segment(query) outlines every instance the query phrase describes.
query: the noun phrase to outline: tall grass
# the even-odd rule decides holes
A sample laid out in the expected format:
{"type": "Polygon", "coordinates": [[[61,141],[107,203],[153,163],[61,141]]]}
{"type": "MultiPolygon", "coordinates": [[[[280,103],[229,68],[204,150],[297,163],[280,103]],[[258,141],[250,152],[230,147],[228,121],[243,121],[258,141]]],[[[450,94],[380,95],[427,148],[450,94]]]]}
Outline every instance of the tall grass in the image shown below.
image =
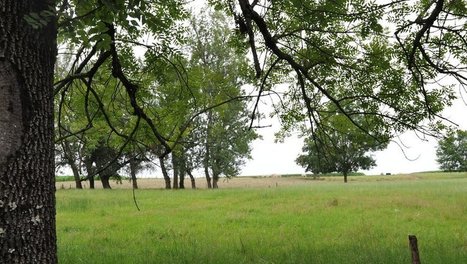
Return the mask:
{"type": "Polygon", "coordinates": [[[445,178],[435,177],[412,181],[355,181],[349,184],[330,182],[302,186],[256,189],[194,190],[175,191],[155,190],[137,190],[136,195],[141,211],[137,210],[133,203],[131,190],[58,190],[57,195],[57,222],[59,257],[60,263],[410,263],[407,234],[415,234],[418,238],[422,263],[465,263],[467,256],[467,176],[445,178]]]}

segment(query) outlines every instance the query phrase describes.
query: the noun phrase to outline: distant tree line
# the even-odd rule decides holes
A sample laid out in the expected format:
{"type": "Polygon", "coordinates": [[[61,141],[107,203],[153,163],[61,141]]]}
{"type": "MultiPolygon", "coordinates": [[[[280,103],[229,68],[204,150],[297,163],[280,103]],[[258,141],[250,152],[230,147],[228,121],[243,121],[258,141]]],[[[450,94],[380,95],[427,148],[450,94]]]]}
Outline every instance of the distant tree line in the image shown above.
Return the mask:
{"type": "MultiPolygon", "coordinates": [[[[130,176],[134,188],[138,188],[136,174],[145,169],[156,170],[165,178],[165,188],[185,189],[185,177],[190,178],[192,188],[197,188],[193,171],[203,171],[208,188],[218,188],[218,181],[221,176],[229,177],[238,175],[242,165],[251,151],[250,144],[258,135],[248,127],[249,119],[247,104],[251,97],[245,96],[241,86],[252,82],[252,74],[245,57],[238,56],[234,48],[225,45],[232,36],[227,19],[222,13],[205,11],[189,19],[190,26],[188,31],[184,33],[186,52],[173,52],[166,58],[153,62],[152,68],[141,72],[134,72],[131,78],[138,79],[142,87],[139,91],[139,99],[159,132],[172,150],[168,155],[164,155],[164,146],[151,138],[151,127],[132,117],[132,108],[129,99],[121,85],[108,77],[112,73],[104,69],[97,71],[93,79],[93,87],[89,87],[80,82],[70,84],[67,88],[72,91],[56,96],[56,125],[58,129],[56,136],[57,167],[71,167],[77,188],[82,188],[81,181],[89,181],[90,188],[94,188],[94,178],[98,177],[102,183],[103,188],[111,188],[109,180],[113,178],[117,180],[121,179],[120,171],[125,170],[130,176]]],[[[71,58],[65,55],[59,57],[57,79],[68,72],[71,58]]],[[[133,58],[135,65],[142,64],[137,58],[133,58]]]]}

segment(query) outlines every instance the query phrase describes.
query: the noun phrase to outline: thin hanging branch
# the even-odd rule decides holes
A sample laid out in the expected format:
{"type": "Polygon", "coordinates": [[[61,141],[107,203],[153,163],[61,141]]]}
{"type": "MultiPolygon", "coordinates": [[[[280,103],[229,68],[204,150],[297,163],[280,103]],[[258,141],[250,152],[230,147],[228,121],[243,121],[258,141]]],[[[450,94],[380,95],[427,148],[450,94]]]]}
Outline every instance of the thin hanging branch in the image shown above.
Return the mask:
{"type": "Polygon", "coordinates": [[[110,47],[110,51],[112,58],[112,75],[121,81],[126,90],[129,97],[130,103],[134,110],[133,114],[144,120],[149,126],[154,135],[160,143],[165,149],[161,155],[163,157],[169,154],[173,149],[168,145],[166,140],[158,130],[152,120],[139,105],[137,101],[137,95],[138,86],[130,81],[123,72],[121,64],[118,55],[115,43],[115,29],[113,24],[106,23],[108,30],[107,35],[108,33],[111,39],[110,47]]]}

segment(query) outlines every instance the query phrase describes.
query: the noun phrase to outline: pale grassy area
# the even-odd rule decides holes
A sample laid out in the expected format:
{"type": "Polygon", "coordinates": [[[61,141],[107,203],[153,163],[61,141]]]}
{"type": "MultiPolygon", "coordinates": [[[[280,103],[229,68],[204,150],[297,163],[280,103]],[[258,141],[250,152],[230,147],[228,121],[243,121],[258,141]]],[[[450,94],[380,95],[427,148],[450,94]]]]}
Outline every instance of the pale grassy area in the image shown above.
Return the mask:
{"type": "MultiPolygon", "coordinates": [[[[79,190],[57,189],[57,231],[59,263],[83,264],[150,263],[210,263],[214,264],[263,263],[321,263],[325,264],[400,263],[411,263],[407,239],[409,233],[418,237],[422,263],[466,263],[467,253],[467,173],[429,173],[423,174],[388,176],[351,176],[349,184],[344,184],[341,177],[326,178],[319,180],[297,177],[293,178],[236,178],[226,182],[221,181],[219,190],[190,190],[178,191],[155,189],[136,190],[136,200],[141,212],[136,209],[132,191],[128,189],[108,190],[79,190]]],[[[141,187],[162,188],[162,181],[147,179],[140,182],[141,187]]],[[[130,184],[126,183],[118,188],[129,188],[130,184]]]]}
{"type": "MultiPolygon", "coordinates": [[[[256,178],[250,177],[234,177],[236,178],[229,179],[223,178],[218,181],[219,188],[247,188],[251,187],[255,188],[268,187],[285,186],[314,184],[319,181],[308,180],[304,178],[294,177],[275,178],[267,177],[256,178]]],[[[160,189],[165,187],[165,183],[163,179],[138,179],[138,186],[142,189],[160,189]]],[[[131,182],[127,180],[123,180],[121,184],[111,180],[111,187],[115,189],[127,189],[132,188],[131,182]]],[[[74,182],[57,182],[56,185],[57,189],[66,188],[64,189],[74,188],[74,182]]],[[[205,179],[201,178],[196,179],[197,188],[203,189],[207,187],[205,179]]],[[[185,179],[185,187],[190,190],[191,187],[191,183],[189,179],[185,179]]],[[[95,181],[95,188],[102,188],[100,181],[95,181]]],[[[88,182],[83,182],[84,189],[89,187],[88,182]]]]}
{"type": "MultiPolygon", "coordinates": [[[[320,177],[318,180],[311,177],[282,177],[278,174],[273,176],[250,176],[235,177],[230,179],[222,178],[219,181],[219,188],[266,188],[292,186],[303,185],[313,185],[328,182],[343,182],[343,177],[336,176],[330,177],[320,177]]],[[[412,174],[389,175],[359,176],[349,176],[349,184],[356,182],[394,181],[408,180],[409,181],[424,179],[441,179],[445,177],[445,173],[414,173],[412,174]]],[[[159,178],[144,178],[138,180],[138,186],[142,189],[163,189],[165,186],[164,180],[159,178]]],[[[123,180],[120,184],[115,181],[111,181],[111,187],[115,189],[132,189],[132,183],[127,180],[123,180]]],[[[56,189],[73,189],[76,184],[70,180],[65,182],[56,182],[56,189]]],[[[205,178],[197,178],[196,181],[197,188],[203,189],[207,187],[205,178]]],[[[456,177],[462,178],[467,176],[467,172],[461,173],[451,173],[449,178],[456,177]]],[[[190,189],[191,185],[190,178],[185,178],[185,188],[190,189]]],[[[97,180],[94,185],[98,189],[102,188],[101,182],[97,180]]],[[[83,182],[84,188],[89,188],[89,182],[83,182]]]]}

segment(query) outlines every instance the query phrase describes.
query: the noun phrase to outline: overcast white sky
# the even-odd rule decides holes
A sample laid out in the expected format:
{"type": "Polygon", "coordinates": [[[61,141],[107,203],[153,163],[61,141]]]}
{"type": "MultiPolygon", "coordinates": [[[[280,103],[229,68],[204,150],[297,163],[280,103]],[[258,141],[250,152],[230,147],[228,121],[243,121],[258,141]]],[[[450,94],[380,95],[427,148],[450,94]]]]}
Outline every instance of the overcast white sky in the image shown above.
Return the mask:
{"type": "MultiPolygon", "coordinates": [[[[414,132],[408,132],[400,137],[400,141],[405,145],[391,143],[386,150],[373,153],[378,165],[369,171],[361,171],[368,175],[378,175],[382,173],[406,173],[435,170],[439,169],[436,159],[436,152],[437,140],[432,138],[423,141],[414,132]]],[[[302,145],[302,140],[295,137],[286,139],[284,143],[274,143],[274,134],[278,129],[277,125],[270,128],[265,128],[258,131],[263,136],[263,140],[257,140],[253,143],[252,160],[248,161],[242,171],[241,175],[261,175],[280,174],[301,173],[305,172],[303,168],[295,164],[295,159],[301,152],[302,145]]],[[[458,124],[461,129],[467,130],[467,107],[462,100],[458,99],[453,106],[446,110],[444,114],[445,117],[458,124]]]]}

